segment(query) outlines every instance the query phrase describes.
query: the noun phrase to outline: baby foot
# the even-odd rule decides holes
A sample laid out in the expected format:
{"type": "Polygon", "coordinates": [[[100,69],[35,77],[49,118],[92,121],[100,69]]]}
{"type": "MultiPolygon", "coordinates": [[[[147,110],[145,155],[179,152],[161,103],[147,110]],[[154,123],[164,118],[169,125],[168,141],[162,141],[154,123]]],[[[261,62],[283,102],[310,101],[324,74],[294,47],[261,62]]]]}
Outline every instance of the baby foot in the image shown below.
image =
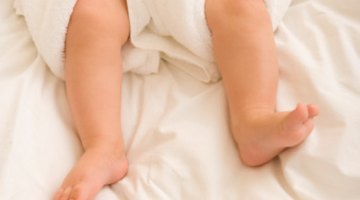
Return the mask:
{"type": "Polygon", "coordinates": [[[318,115],[318,108],[313,105],[307,105],[299,104],[292,112],[277,112],[262,110],[252,110],[243,115],[241,118],[235,119],[237,124],[232,126],[233,130],[233,135],[237,144],[240,157],[244,164],[251,166],[258,166],[264,164],[277,156],[280,152],[289,147],[293,147],[304,141],[306,137],[310,134],[314,126],[313,122],[313,118],[318,115]]]}
{"type": "Polygon", "coordinates": [[[96,194],[100,191],[102,187],[116,182],[122,179],[126,174],[128,165],[127,160],[122,150],[117,147],[113,148],[108,146],[98,147],[90,149],[87,149],[78,162],[73,168],[68,175],[64,181],[60,189],[56,194],[54,200],[91,200],[95,198],[96,194]]]}

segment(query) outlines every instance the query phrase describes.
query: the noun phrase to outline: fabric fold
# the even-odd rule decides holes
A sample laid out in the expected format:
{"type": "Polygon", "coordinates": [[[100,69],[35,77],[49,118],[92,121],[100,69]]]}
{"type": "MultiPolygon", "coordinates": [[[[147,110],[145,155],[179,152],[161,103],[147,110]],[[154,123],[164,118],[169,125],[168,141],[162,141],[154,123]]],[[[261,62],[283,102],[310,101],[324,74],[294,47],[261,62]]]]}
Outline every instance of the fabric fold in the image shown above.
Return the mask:
{"type": "MultiPolygon", "coordinates": [[[[216,81],[220,79],[220,75],[218,71],[212,55],[211,35],[208,29],[205,17],[205,0],[132,0],[128,2],[129,15],[131,27],[131,41],[124,47],[123,52],[124,61],[123,65],[125,73],[129,71],[140,74],[158,73],[160,60],[164,60],[173,64],[200,81],[207,82],[216,81]]],[[[16,0],[14,4],[18,14],[23,15],[26,21],[34,42],[40,54],[54,74],[59,78],[64,79],[64,48],[67,29],[76,0],[36,0],[32,1],[22,0],[16,0]]],[[[268,0],[266,2],[272,21],[274,30],[276,29],[292,0],[268,0]]]]}

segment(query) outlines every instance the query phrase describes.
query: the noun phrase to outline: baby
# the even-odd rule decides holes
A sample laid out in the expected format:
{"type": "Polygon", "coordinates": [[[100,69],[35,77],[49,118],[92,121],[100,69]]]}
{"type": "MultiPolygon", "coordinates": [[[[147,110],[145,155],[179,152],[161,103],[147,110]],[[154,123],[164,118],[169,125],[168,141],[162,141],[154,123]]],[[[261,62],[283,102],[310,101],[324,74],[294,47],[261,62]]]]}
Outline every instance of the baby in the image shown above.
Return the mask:
{"type": "MultiPolygon", "coordinates": [[[[54,198],[56,200],[83,200],[94,199],[98,191],[103,187],[121,180],[127,174],[128,164],[124,150],[120,121],[120,111],[122,68],[121,48],[128,39],[130,31],[126,0],[78,0],[69,25],[66,41],[65,60],[66,85],[68,98],[76,128],[85,151],[80,159],[67,176],[54,198]]],[[[309,135],[313,128],[313,118],[319,114],[316,106],[300,104],[293,110],[288,112],[275,112],[275,106],[278,76],[277,58],[270,19],[263,0],[206,0],[206,13],[207,22],[212,34],[214,56],[222,76],[229,106],[232,132],[242,162],[249,166],[259,166],[271,160],[286,148],[298,145],[309,135]]]]}

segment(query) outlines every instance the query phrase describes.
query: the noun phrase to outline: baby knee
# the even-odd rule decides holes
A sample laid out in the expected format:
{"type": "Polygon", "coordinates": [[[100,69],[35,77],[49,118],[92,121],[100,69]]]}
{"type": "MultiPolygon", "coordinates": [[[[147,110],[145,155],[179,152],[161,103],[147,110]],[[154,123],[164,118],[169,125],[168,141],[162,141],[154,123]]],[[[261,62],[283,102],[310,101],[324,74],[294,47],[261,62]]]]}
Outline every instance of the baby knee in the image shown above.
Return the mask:
{"type": "Polygon", "coordinates": [[[254,14],[258,13],[259,9],[263,8],[265,4],[263,0],[206,0],[206,9],[207,15],[237,15],[254,14]]]}
{"type": "Polygon", "coordinates": [[[77,0],[77,2],[74,8],[73,15],[73,16],[80,17],[85,19],[94,20],[98,20],[102,18],[103,15],[104,17],[105,12],[103,3],[101,3],[101,0],[77,0]]]}
{"type": "Polygon", "coordinates": [[[72,18],[85,23],[87,27],[92,29],[94,32],[98,32],[102,33],[106,32],[108,36],[113,36],[117,38],[121,37],[123,43],[127,40],[129,33],[129,22],[125,0],[78,0],[73,12],[72,18]]]}
{"type": "Polygon", "coordinates": [[[263,14],[265,10],[265,4],[263,0],[206,0],[205,10],[206,14],[207,21],[210,28],[215,26],[222,25],[229,23],[229,20],[233,20],[233,19],[237,20],[242,19],[240,20],[245,20],[248,18],[257,18],[263,14]]]}

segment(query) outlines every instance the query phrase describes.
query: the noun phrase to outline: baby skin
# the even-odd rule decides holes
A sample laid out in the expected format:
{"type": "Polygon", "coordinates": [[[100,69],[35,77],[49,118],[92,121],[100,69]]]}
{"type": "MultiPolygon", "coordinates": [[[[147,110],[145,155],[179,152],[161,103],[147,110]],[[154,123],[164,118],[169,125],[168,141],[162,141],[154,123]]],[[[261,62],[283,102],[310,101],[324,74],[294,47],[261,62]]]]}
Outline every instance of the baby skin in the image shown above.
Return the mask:
{"type": "MultiPolygon", "coordinates": [[[[129,23],[126,4],[126,0],[78,0],[71,19],[66,40],[65,63],[66,86],[69,103],[77,132],[84,149],[84,153],[65,179],[55,195],[54,200],[89,200],[94,199],[99,190],[105,186],[118,182],[126,175],[128,166],[122,138],[120,122],[120,111],[122,68],[121,48],[129,36],[129,23]]],[[[310,133],[313,128],[313,118],[319,114],[316,106],[300,104],[293,110],[288,112],[275,112],[275,106],[278,77],[278,70],[276,52],[270,20],[262,0],[206,0],[206,18],[212,34],[215,59],[221,72],[229,105],[232,133],[238,147],[240,157],[244,164],[251,166],[257,166],[267,163],[288,147],[293,147],[301,143],[310,133]]]]}
{"type": "Polygon", "coordinates": [[[68,100],[77,132],[84,149],[84,153],[69,173],[54,196],[54,200],[89,200],[94,199],[99,190],[105,186],[119,181],[127,174],[128,164],[125,154],[120,123],[120,107],[122,68],[121,48],[128,39],[129,35],[129,23],[126,4],[126,0],[78,0],[69,24],[65,47],[65,80],[68,100]]]}
{"type": "Polygon", "coordinates": [[[310,134],[314,126],[313,119],[319,112],[317,106],[311,105],[298,104],[294,110],[286,112],[275,112],[275,105],[279,71],[270,17],[267,12],[263,0],[206,0],[206,15],[208,24],[212,34],[213,46],[215,59],[221,72],[229,106],[232,133],[236,143],[241,160],[248,166],[260,166],[271,160],[286,148],[297,146],[310,134]]]}

